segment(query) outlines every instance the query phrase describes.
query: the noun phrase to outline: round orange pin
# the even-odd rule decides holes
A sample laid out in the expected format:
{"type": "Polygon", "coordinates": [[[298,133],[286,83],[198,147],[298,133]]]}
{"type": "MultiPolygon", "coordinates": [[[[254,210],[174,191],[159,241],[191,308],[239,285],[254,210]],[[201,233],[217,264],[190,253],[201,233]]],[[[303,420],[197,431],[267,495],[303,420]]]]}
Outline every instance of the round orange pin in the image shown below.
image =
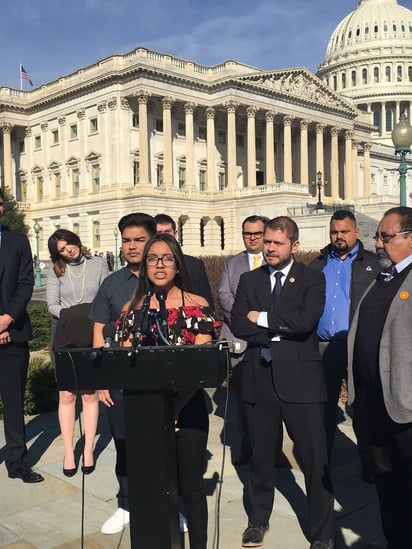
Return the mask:
{"type": "Polygon", "coordinates": [[[408,291],[404,290],[406,291],[401,291],[399,295],[400,299],[402,300],[406,300],[408,299],[410,295],[408,291]]]}

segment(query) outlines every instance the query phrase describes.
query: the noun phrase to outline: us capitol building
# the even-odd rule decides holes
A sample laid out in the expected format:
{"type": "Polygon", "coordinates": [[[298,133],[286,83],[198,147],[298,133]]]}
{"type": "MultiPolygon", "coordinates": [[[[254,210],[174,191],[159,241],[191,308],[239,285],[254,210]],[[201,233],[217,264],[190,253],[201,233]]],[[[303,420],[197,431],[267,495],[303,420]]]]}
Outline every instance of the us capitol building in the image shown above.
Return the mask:
{"type": "MultiPolygon", "coordinates": [[[[27,92],[0,86],[0,170],[2,186],[9,187],[24,211],[34,249],[34,222],[38,224],[40,259],[48,259],[47,238],[57,227],[72,229],[92,251],[114,250],[121,243],[114,231],[119,218],[129,212],[167,213],[176,219],[184,252],[198,255],[229,254],[241,250],[240,223],[249,214],[292,215],[300,226],[302,249],[318,249],[328,241],[328,223],[333,208],[349,207],[365,220],[366,238],[386,208],[399,204],[399,158],[395,155],[390,133],[403,112],[410,119],[412,92],[412,12],[394,0],[360,0],[355,10],[340,22],[330,38],[325,57],[315,75],[304,67],[266,71],[231,60],[209,67],[141,47],[123,55],[114,55],[27,92]],[[322,208],[316,206],[321,195],[322,208]]],[[[407,200],[412,186],[408,175],[407,200]]]]}

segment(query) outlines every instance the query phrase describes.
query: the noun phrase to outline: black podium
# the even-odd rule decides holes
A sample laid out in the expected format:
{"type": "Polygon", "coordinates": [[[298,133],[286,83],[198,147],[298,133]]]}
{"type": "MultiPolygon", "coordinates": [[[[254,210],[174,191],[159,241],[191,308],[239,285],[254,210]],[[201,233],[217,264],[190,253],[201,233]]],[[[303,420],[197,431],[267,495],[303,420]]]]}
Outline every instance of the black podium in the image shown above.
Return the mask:
{"type": "Polygon", "coordinates": [[[221,343],[195,346],[141,347],[134,351],[129,349],[71,349],[63,348],[56,351],[56,370],[58,390],[123,389],[126,427],[126,448],[128,468],[131,549],[181,549],[179,529],[176,448],[175,443],[173,397],[175,390],[194,387],[201,388],[219,387],[227,374],[228,347],[221,343]]]}

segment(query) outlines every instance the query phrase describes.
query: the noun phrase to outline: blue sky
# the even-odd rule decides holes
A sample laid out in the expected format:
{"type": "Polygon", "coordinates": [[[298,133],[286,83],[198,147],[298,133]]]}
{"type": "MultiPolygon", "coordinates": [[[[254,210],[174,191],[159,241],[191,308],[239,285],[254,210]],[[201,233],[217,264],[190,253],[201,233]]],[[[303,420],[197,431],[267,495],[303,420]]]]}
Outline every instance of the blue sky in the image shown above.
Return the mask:
{"type": "MultiPolygon", "coordinates": [[[[315,72],[324,57],[329,37],[339,22],[356,7],[358,0],[236,0],[87,0],[15,0],[3,3],[0,24],[0,86],[20,87],[19,66],[21,61],[36,87],[114,54],[122,54],[141,46],[211,66],[231,58],[266,70],[304,66],[315,72]]],[[[412,9],[412,0],[398,0],[399,4],[412,9]]],[[[23,87],[30,89],[26,82],[23,87]]]]}

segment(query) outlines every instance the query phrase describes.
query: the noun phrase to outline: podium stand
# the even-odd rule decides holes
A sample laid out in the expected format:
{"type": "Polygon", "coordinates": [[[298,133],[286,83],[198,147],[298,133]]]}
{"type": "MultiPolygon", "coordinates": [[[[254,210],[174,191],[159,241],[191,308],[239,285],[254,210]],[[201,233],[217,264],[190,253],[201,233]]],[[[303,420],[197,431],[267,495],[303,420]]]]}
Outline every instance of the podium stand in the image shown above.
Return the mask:
{"type": "Polygon", "coordinates": [[[123,389],[124,397],[126,436],[126,449],[129,491],[131,549],[177,549],[181,548],[178,515],[178,505],[177,470],[173,399],[175,390],[187,388],[202,388],[219,387],[225,378],[227,371],[228,348],[220,343],[211,345],[142,347],[134,351],[129,349],[59,349],[55,352],[57,384],[59,390],[123,389]]]}

